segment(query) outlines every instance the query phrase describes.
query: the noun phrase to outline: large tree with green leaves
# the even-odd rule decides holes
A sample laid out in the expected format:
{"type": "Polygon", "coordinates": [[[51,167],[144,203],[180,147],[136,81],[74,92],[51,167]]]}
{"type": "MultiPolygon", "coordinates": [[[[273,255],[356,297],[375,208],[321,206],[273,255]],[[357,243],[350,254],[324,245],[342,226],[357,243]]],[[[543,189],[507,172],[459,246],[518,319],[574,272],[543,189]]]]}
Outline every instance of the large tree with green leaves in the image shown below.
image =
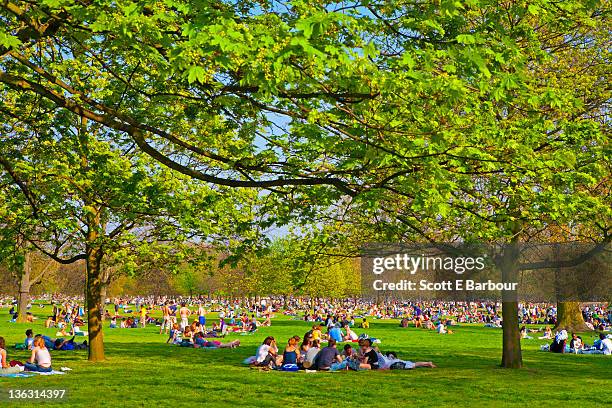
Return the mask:
{"type": "MultiPolygon", "coordinates": [[[[89,358],[93,361],[104,360],[102,331],[103,295],[106,283],[102,260],[106,258],[119,263],[127,271],[140,267],[135,260],[149,257],[149,262],[174,260],[174,264],[198,255],[198,247],[186,241],[196,239],[212,239],[224,225],[241,224],[241,211],[235,208],[233,200],[240,200],[240,191],[227,194],[210,188],[197,181],[172,173],[136,149],[128,142],[102,134],[106,129],[83,119],[75,123],[72,116],[65,117],[60,113],[49,117],[48,127],[42,128],[33,122],[7,119],[4,125],[12,129],[2,136],[1,154],[3,167],[0,172],[5,217],[0,232],[6,237],[20,240],[28,248],[33,248],[59,263],[68,264],[81,260],[86,262],[86,297],[90,346],[89,358]]],[[[18,112],[23,106],[6,104],[4,108],[18,112]]],[[[243,198],[255,197],[253,193],[246,191],[243,198]]]]}

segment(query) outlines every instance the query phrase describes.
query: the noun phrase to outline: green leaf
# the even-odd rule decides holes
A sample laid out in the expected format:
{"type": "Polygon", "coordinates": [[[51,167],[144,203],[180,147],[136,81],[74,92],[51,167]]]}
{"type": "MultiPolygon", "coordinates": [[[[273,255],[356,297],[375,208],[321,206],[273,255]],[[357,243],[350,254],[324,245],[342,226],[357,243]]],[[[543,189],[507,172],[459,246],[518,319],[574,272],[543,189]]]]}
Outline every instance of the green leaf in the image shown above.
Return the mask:
{"type": "Polygon", "coordinates": [[[474,44],[476,43],[476,39],[473,35],[465,34],[461,34],[456,37],[457,42],[463,44],[474,44]]]}
{"type": "Polygon", "coordinates": [[[205,83],[206,81],[206,71],[200,66],[192,66],[188,71],[188,81],[190,84],[195,82],[197,81],[201,83],[205,83]]]}

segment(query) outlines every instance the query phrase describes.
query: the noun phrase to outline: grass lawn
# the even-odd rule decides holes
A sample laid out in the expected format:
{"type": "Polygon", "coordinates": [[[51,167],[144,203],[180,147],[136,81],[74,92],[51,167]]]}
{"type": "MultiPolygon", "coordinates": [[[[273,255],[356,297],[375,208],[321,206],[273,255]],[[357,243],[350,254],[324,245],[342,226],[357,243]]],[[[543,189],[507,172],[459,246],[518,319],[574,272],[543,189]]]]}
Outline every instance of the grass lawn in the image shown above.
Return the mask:
{"type": "MultiPolygon", "coordinates": [[[[262,328],[252,336],[228,335],[225,340],[241,339],[240,348],[211,350],[183,348],[165,344],[166,336],[158,334],[158,328],[151,326],[144,329],[105,329],[107,362],[93,364],[86,361],[86,351],[52,352],[54,367],[68,366],[74,370],[63,376],[38,376],[30,378],[0,378],[1,406],[33,406],[39,403],[6,403],[7,389],[67,389],[67,399],[57,405],[106,407],[129,406],[184,406],[203,403],[207,406],[261,407],[360,406],[378,407],[393,406],[446,407],[549,407],[553,406],[600,407],[610,403],[612,380],[612,357],[592,355],[562,355],[537,351],[544,340],[523,340],[524,370],[510,370],[497,368],[501,357],[501,330],[465,325],[454,329],[454,335],[441,335],[421,329],[400,328],[396,320],[373,320],[367,333],[382,340],[381,350],[397,351],[400,358],[416,361],[434,361],[440,368],[397,371],[314,373],[259,372],[242,365],[243,359],[255,353],[256,348],[267,335],[274,335],[281,346],[292,335],[303,335],[310,328],[308,323],[280,316],[272,320],[272,327],[262,328]]],[[[28,352],[14,350],[13,344],[23,341],[26,328],[54,337],[56,329],[43,329],[43,318],[50,309],[35,306],[32,311],[41,319],[33,324],[9,324],[6,309],[1,310],[0,333],[6,340],[10,359],[27,360],[28,352]]],[[[582,336],[587,343],[592,344],[594,335],[588,334],[582,336]]],[[[208,322],[215,318],[208,314],[208,322]]]]}

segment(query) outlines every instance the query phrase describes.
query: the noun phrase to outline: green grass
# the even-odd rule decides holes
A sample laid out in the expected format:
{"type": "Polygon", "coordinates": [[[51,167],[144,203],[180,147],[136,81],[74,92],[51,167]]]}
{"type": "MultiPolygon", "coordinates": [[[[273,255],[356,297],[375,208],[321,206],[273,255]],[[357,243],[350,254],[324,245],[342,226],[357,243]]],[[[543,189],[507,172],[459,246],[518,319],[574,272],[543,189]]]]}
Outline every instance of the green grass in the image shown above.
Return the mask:
{"type": "MultiPolygon", "coordinates": [[[[381,349],[397,351],[401,358],[417,361],[434,361],[440,368],[399,371],[316,373],[262,372],[245,367],[241,362],[253,353],[265,336],[273,334],[282,345],[292,335],[304,335],[310,324],[280,316],[274,319],[272,327],[262,328],[253,336],[228,335],[225,340],[239,338],[243,344],[238,348],[211,350],[182,348],[165,344],[166,336],[158,334],[158,328],[151,326],[144,329],[105,329],[107,362],[93,364],[86,361],[86,351],[52,352],[54,367],[68,366],[74,370],[63,376],[44,376],[29,378],[0,378],[0,386],[5,397],[7,388],[67,388],[67,400],[60,405],[106,407],[129,406],[183,406],[204,403],[208,406],[264,407],[357,406],[384,407],[388,406],[461,407],[548,407],[552,406],[599,407],[608,404],[612,373],[612,359],[606,356],[586,355],[561,355],[537,351],[544,340],[523,340],[524,369],[512,370],[498,368],[501,354],[501,330],[467,325],[456,328],[454,335],[440,335],[422,329],[400,328],[396,320],[373,320],[368,334],[382,339],[381,349]]],[[[26,360],[29,354],[9,347],[23,340],[26,328],[54,337],[55,329],[43,329],[43,318],[32,325],[8,323],[7,315],[3,309],[0,324],[0,335],[6,339],[10,359],[26,360]]],[[[33,308],[33,312],[42,318],[49,309],[33,308]]],[[[10,405],[0,399],[0,406],[30,406],[23,402],[10,405]]],[[[582,336],[588,344],[593,342],[593,334],[582,336]]]]}

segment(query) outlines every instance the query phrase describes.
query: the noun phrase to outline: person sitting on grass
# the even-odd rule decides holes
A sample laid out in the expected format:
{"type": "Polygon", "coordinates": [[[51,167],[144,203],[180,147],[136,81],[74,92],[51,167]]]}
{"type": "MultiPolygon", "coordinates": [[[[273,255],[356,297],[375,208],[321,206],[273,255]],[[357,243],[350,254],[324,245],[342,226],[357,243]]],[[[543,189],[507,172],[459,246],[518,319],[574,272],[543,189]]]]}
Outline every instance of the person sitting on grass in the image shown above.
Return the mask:
{"type": "Polygon", "coordinates": [[[306,333],[303,339],[303,341],[300,347],[300,353],[303,357],[304,356],[312,346],[312,341],[313,343],[312,336],[312,332],[307,332],[309,333],[306,333]]]}
{"type": "Polygon", "coordinates": [[[45,328],[50,328],[55,326],[55,321],[53,316],[48,316],[48,317],[45,322],[45,328]]]}
{"type": "Polygon", "coordinates": [[[440,320],[436,329],[437,333],[440,334],[453,334],[453,331],[451,330],[447,330],[446,325],[440,320]]]}
{"type": "Polygon", "coordinates": [[[355,359],[357,355],[355,351],[350,344],[346,344],[345,346],[344,344],[343,350],[341,353],[341,357],[343,357],[343,359],[355,359]]]}
{"type": "Polygon", "coordinates": [[[256,332],[258,327],[258,324],[256,318],[253,318],[249,326],[249,332],[252,333],[256,332]]]}
{"type": "Polygon", "coordinates": [[[302,365],[304,369],[308,369],[312,367],[315,362],[315,360],[320,351],[320,341],[318,340],[312,340],[311,345],[308,350],[305,354],[302,365]]]}
{"type": "Polygon", "coordinates": [[[283,365],[288,364],[297,364],[300,359],[300,352],[297,346],[298,342],[294,336],[288,340],[288,344],[285,349],[283,353],[283,365]]]}
{"type": "Polygon", "coordinates": [[[182,336],[182,341],[180,345],[184,347],[193,347],[193,333],[190,326],[186,326],[184,330],[182,336]]]}
{"type": "Polygon", "coordinates": [[[570,342],[570,350],[577,352],[585,347],[581,337],[576,334],[577,333],[572,333],[572,338],[570,342]]]}
{"type": "Polygon", "coordinates": [[[53,371],[51,364],[51,357],[49,351],[45,345],[45,340],[41,337],[37,337],[34,341],[34,347],[32,350],[31,356],[28,362],[25,363],[25,371],[45,372],[49,372],[53,371]]]}
{"type": "Polygon", "coordinates": [[[315,340],[321,340],[323,336],[321,329],[321,325],[317,324],[312,326],[312,339],[315,340]]]}
{"type": "Polygon", "coordinates": [[[2,337],[0,337],[0,374],[11,374],[18,373],[23,370],[17,366],[11,367],[8,363],[6,348],[5,339],[2,337]]]}
{"type": "Polygon", "coordinates": [[[605,333],[599,333],[599,340],[594,343],[593,347],[589,350],[581,350],[579,354],[595,354],[612,355],[612,340],[607,337],[605,333]]]}
{"type": "Polygon", "coordinates": [[[548,326],[545,328],[544,335],[540,337],[537,338],[540,339],[552,339],[553,337],[552,329],[548,326]]]}
{"type": "Polygon", "coordinates": [[[523,339],[532,339],[532,337],[528,335],[528,333],[525,325],[520,328],[520,338],[523,339]]]}
{"type": "Polygon", "coordinates": [[[34,346],[34,337],[33,330],[31,329],[27,329],[25,333],[26,337],[25,342],[24,340],[25,349],[30,350],[32,350],[34,346]]]}
{"type": "Polygon", "coordinates": [[[341,329],[340,328],[339,324],[335,324],[335,325],[331,327],[328,331],[328,335],[330,339],[334,339],[337,342],[342,342],[344,338],[344,336],[341,329]]]}
{"type": "Polygon", "coordinates": [[[567,341],[568,336],[566,330],[562,330],[558,332],[557,332],[554,339],[553,343],[551,344],[549,348],[550,352],[559,353],[565,353],[565,349],[567,341]]]}
{"type": "Polygon", "coordinates": [[[347,365],[347,361],[343,361],[336,347],[336,341],[332,338],[328,341],[328,346],[322,349],[318,354],[316,360],[316,369],[322,371],[335,371],[339,370],[346,369],[347,365]]]}
{"type": "Polygon", "coordinates": [[[371,347],[372,343],[371,339],[366,338],[359,341],[360,351],[360,356],[351,367],[352,369],[357,370],[375,370],[379,368],[379,361],[377,352],[371,347]]]}
{"type": "Polygon", "coordinates": [[[263,343],[259,346],[256,353],[256,357],[255,366],[267,368],[275,368],[277,364],[278,349],[274,337],[269,336],[264,339],[263,343]]]}
{"type": "Polygon", "coordinates": [[[179,326],[177,323],[173,323],[172,328],[171,328],[169,333],[169,337],[166,342],[167,343],[179,344],[182,342],[182,338],[179,326]]]}
{"type": "Polygon", "coordinates": [[[366,318],[364,317],[361,324],[360,323],[360,327],[364,329],[368,329],[369,327],[369,323],[368,323],[366,318]]]}

